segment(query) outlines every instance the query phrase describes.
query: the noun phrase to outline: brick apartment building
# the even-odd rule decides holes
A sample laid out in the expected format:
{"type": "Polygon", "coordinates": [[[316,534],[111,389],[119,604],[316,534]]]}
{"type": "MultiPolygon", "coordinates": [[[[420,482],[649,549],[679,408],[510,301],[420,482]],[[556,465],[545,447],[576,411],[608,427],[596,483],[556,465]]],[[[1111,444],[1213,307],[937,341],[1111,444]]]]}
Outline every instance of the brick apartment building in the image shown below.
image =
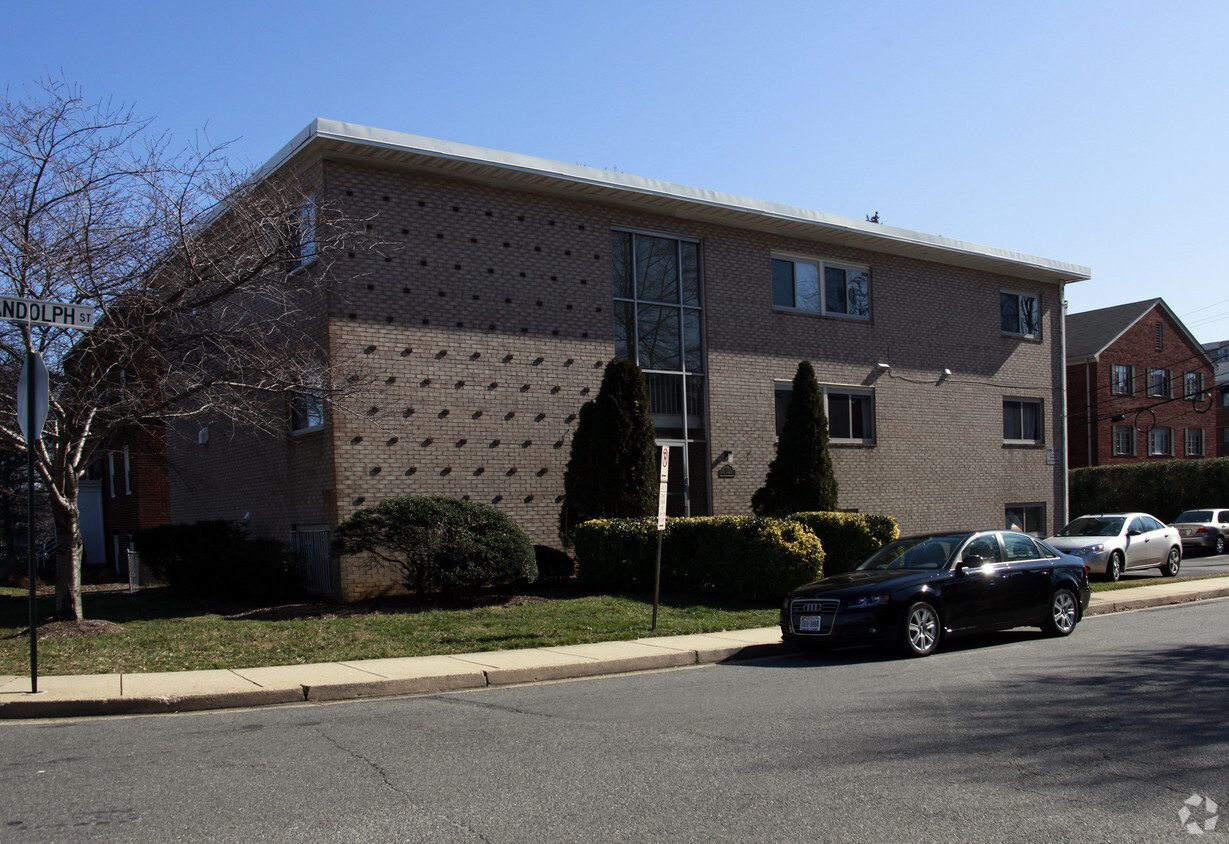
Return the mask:
{"type": "Polygon", "coordinates": [[[132,428],[115,437],[93,462],[90,473],[97,475],[101,512],[100,539],[102,558],[96,560],[87,555],[87,561],[103,563],[125,576],[128,572],[130,542],[138,531],[170,522],[169,483],[165,429],[160,424],[142,428],[132,428]]]}
{"type": "Polygon", "coordinates": [[[671,445],[670,513],[746,514],[774,453],[776,409],[801,359],[812,361],[824,391],[842,508],[894,516],[904,532],[1022,522],[1040,534],[1065,520],[1063,285],[1090,277],[1083,267],[911,231],[620,174],[320,119],[301,133],[264,168],[305,174],[327,200],[343,199],[397,249],[346,257],[361,275],[326,307],[331,354],[359,356],[380,373],[385,392],[369,417],[330,413],[305,393],[280,436],[214,431],[169,438],[171,519],[179,522],[210,518],[245,520],[253,532],[291,541],[312,561],[314,588],[347,600],[395,588],[395,578],[365,562],[330,555],[330,532],[356,509],[396,494],[437,493],[494,504],[505,511],[539,543],[555,546],[563,474],[580,406],[595,395],[605,364],[614,356],[634,357],[646,373],[660,445],[671,445]]]}
{"type": "Polygon", "coordinates": [[[1217,427],[1216,406],[1221,402],[1215,386],[1213,363],[1208,355],[1164,301],[1160,298],[1068,315],[1067,320],[1067,400],[1070,467],[1109,465],[1163,459],[1196,459],[1216,455],[1217,427]]]}
{"type": "MultiPolygon", "coordinates": [[[[1229,390],[1223,393],[1217,392],[1216,396],[1217,406],[1216,413],[1217,419],[1216,456],[1221,457],[1229,456],[1229,390]]],[[[1219,342],[1204,344],[1204,348],[1215,365],[1215,382],[1218,388],[1229,388],[1229,341],[1219,341],[1219,342]]]]}

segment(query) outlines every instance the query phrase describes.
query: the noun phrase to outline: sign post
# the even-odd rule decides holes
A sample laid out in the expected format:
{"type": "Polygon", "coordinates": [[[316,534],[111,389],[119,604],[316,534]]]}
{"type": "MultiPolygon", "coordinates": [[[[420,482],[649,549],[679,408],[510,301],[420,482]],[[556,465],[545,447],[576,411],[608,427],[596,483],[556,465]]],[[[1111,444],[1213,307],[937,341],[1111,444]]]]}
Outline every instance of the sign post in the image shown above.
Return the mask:
{"type": "MultiPolygon", "coordinates": [[[[37,679],[37,605],[34,519],[35,445],[41,438],[49,407],[49,375],[41,355],[34,350],[32,336],[28,344],[24,364],[19,379],[16,399],[18,424],[27,444],[27,570],[28,578],[31,694],[38,694],[37,679]]],[[[11,297],[0,297],[0,319],[29,325],[38,324],[89,331],[94,325],[94,308],[87,306],[11,297]]]]}
{"type": "Polygon", "coordinates": [[[657,526],[658,537],[657,542],[653,605],[651,630],[656,632],[659,606],[660,578],[663,534],[666,524],[666,512],[668,477],[669,458],[670,446],[663,446],[660,464],[659,496],[657,526]]]}

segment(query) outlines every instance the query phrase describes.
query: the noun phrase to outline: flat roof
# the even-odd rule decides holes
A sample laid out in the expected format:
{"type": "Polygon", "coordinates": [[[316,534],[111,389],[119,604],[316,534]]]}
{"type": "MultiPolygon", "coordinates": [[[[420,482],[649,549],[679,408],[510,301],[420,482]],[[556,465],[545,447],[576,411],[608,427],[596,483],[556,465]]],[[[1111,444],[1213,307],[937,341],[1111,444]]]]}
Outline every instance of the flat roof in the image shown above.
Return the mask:
{"type": "Polygon", "coordinates": [[[257,176],[268,176],[298,158],[349,159],[579,199],[595,200],[675,217],[775,233],[788,237],[841,245],[1051,283],[1072,283],[1092,277],[1087,267],[1026,254],[790,206],[599,169],[325,119],[313,120],[263,166],[257,176]]]}

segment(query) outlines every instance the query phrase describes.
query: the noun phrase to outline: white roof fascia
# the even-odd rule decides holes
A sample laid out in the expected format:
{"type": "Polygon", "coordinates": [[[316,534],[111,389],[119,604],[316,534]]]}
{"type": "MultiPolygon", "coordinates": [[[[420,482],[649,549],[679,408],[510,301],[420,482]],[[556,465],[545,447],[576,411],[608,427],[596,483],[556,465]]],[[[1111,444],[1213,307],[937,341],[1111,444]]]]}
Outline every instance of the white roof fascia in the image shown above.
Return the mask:
{"type": "Polygon", "coordinates": [[[885,225],[860,221],[851,218],[605,170],[530,156],[318,118],[301,131],[258,171],[258,177],[268,177],[310,146],[316,139],[346,142],[479,165],[483,165],[684,202],[862,235],[882,242],[908,244],[938,251],[988,259],[1052,273],[1067,282],[1090,279],[1091,271],[1088,267],[885,225]]]}

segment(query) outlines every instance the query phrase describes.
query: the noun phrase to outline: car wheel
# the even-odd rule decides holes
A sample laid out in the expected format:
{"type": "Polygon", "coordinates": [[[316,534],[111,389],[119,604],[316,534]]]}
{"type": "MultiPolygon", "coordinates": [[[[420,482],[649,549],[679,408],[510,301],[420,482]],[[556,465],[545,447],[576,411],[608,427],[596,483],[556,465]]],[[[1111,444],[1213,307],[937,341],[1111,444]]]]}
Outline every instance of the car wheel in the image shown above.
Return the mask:
{"type": "Polygon", "coordinates": [[[1174,577],[1179,573],[1181,556],[1179,549],[1177,546],[1171,548],[1166,561],[1160,568],[1163,575],[1167,577],[1174,577]]]}
{"type": "Polygon", "coordinates": [[[1061,637],[1069,635],[1074,629],[1079,619],[1079,608],[1077,598],[1069,589],[1061,588],[1054,591],[1050,598],[1048,611],[1042,628],[1048,635],[1061,637]]]}
{"type": "Polygon", "coordinates": [[[1105,573],[1105,580],[1109,582],[1117,582],[1120,578],[1123,568],[1123,559],[1120,551],[1114,551],[1111,554],[1105,573]]]}
{"type": "Polygon", "coordinates": [[[899,648],[906,656],[926,656],[932,653],[938,646],[941,630],[937,611],[928,603],[920,601],[910,605],[904,614],[899,641],[899,648]]]}
{"type": "Polygon", "coordinates": [[[1225,549],[1225,540],[1223,536],[1218,536],[1215,541],[1213,552],[1216,555],[1220,555],[1224,553],[1225,549]]]}

